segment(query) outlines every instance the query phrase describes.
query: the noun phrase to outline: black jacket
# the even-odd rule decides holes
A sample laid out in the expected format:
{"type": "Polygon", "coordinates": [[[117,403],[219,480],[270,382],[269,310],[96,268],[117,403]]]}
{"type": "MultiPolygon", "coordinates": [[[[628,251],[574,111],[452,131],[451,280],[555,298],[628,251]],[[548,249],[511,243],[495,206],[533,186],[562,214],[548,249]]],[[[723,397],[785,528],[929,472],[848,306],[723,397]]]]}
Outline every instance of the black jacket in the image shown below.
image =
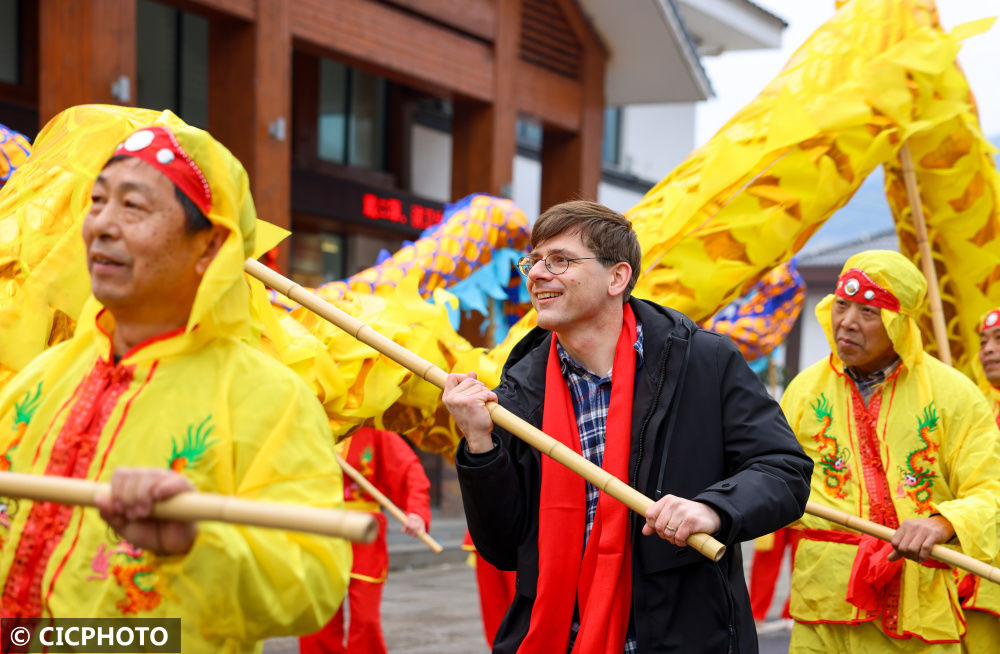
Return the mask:
{"type": "MultiPolygon", "coordinates": [[[[640,654],[659,652],[757,652],[757,640],[744,578],[739,543],[776,530],[801,517],[808,497],[812,463],[799,446],[782,413],[729,339],[701,329],[680,313],[647,301],[629,300],[643,331],[644,360],[635,382],[629,484],[653,499],[668,493],[710,504],[720,515],[723,525],[716,537],[727,546],[727,555],[716,565],[690,548],[679,548],[655,536],[641,536],[642,518],[631,513],[633,553],[633,615],[640,654]],[[672,430],[668,413],[685,366],[683,389],[675,402],[678,411],[672,430]],[[655,488],[665,450],[667,454],[662,494],[655,488]]],[[[499,446],[487,453],[471,455],[462,441],[456,462],[469,529],[478,552],[499,569],[517,570],[517,592],[494,641],[494,652],[515,652],[528,630],[538,575],[538,508],[540,488],[540,453],[497,426],[493,437],[499,446]]],[[[545,372],[551,333],[536,327],[514,348],[505,366],[497,392],[500,404],[539,428],[542,424],[545,372]]]]}

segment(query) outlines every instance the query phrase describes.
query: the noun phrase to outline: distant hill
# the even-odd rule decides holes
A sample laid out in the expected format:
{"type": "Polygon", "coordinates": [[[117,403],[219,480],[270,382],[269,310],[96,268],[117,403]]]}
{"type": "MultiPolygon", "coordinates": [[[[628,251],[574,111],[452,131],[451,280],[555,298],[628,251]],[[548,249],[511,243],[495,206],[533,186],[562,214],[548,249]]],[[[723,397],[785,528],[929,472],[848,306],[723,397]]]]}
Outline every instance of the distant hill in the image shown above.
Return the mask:
{"type": "MultiPolygon", "coordinates": [[[[884,175],[883,170],[880,165],[862,184],[849,202],[829,219],[806,244],[800,252],[803,256],[820,250],[870,237],[893,228],[894,222],[884,195],[884,175]]],[[[1000,134],[989,139],[1000,150],[1000,134]]],[[[1000,155],[995,159],[1000,167],[1000,155]]]]}

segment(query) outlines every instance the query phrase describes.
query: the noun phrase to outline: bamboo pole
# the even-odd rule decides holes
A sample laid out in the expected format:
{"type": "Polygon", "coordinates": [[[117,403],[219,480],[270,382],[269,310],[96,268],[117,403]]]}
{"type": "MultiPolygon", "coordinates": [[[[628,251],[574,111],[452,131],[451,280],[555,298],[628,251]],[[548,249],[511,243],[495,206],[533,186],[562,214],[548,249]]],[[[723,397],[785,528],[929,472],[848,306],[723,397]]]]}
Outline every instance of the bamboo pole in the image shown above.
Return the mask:
{"type": "MultiPolygon", "coordinates": [[[[337,454],[337,460],[346,475],[352,479],[358,486],[370,495],[398,521],[405,524],[407,520],[406,514],[400,509],[395,504],[356,469],[337,454]]],[[[443,551],[442,546],[424,530],[420,530],[417,534],[418,538],[427,545],[430,550],[437,554],[443,551]]]]}
{"type": "MultiPolygon", "coordinates": [[[[224,495],[195,492],[184,492],[154,504],[152,516],[159,519],[182,521],[214,521],[312,533],[368,543],[372,542],[377,534],[378,526],[373,516],[367,513],[306,506],[259,502],[224,495]]],[[[95,507],[97,498],[110,495],[110,484],[84,479],[22,473],[4,472],[0,474],[0,496],[95,507]]]]}
{"type": "MultiPolygon", "coordinates": [[[[807,513],[886,541],[891,541],[895,533],[893,529],[829,507],[810,501],[805,509],[807,513]]],[[[930,556],[935,559],[949,565],[966,571],[993,582],[1000,584],[1000,569],[961,553],[941,545],[935,545],[932,549],[930,556]]]]}
{"type": "Polygon", "coordinates": [[[899,152],[904,180],[910,207],[923,272],[927,281],[927,294],[935,338],[938,348],[938,358],[950,366],[952,361],[938,279],[929,241],[912,159],[908,144],[904,142],[899,152]]]}
{"type": "MultiPolygon", "coordinates": [[[[440,388],[444,387],[448,375],[445,371],[372,329],[365,324],[290,280],[253,259],[246,259],[245,271],[265,284],[312,311],[399,364],[440,388]]],[[[647,510],[655,502],[561,443],[494,402],[488,402],[487,407],[494,423],[582,477],[593,485],[624,504],[644,518],[647,510]]],[[[708,534],[695,533],[688,538],[686,544],[713,561],[717,561],[725,554],[725,546],[708,534]]]]}

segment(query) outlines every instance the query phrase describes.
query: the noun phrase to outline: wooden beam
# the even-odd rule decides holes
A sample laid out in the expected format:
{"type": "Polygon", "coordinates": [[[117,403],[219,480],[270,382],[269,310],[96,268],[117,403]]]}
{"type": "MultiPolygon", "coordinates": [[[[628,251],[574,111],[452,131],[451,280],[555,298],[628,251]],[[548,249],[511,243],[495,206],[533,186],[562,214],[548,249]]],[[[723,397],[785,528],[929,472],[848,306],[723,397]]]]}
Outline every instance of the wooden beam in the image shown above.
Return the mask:
{"type": "Polygon", "coordinates": [[[213,18],[239,18],[245,21],[253,21],[256,16],[256,0],[156,0],[165,4],[169,4],[179,9],[204,15],[213,18]]]}
{"type": "MultiPolygon", "coordinates": [[[[290,206],[291,202],[291,109],[292,51],[289,0],[257,0],[257,14],[255,46],[255,105],[256,111],[253,138],[257,146],[254,155],[254,176],[251,180],[252,191],[258,214],[263,219],[290,230],[291,226],[290,206]],[[272,134],[272,126],[282,132],[272,134]]],[[[290,252],[290,242],[287,238],[279,248],[278,266],[287,271],[290,252]]]]}
{"type": "Polygon", "coordinates": [[[493,41],[496,34],[496,9],[492,0],[385,0],[389,3],[402,7],[438,22],[488,41],[493,41]]]}
{"type": "Polygon", "coordinates": [[[581,97],[582,102],[580,111],[581,123],[579,132],[581,156],[580,163],[580,192],[582,196],[596,201],[601,177],[605,102],[604,91],[604,76],[606,61],[606,56],[603,50],[598,48],[595,40],[584,52],[581,97]]]}
{"type": "Polygon", "coordinates": [[[516,84],[515,96],[518,110],[531,115],[556,128],[569,131],[578,131],[581,126],[581,117],[580,110],[583,100],[582,83],[519,59],[515,63],[516,73],[513,77],[516,84]]]}
{"type": "MultiPolygon", "coordinates": [[[[258,215],[263,219],[290,230],[291,122],[291,38],[287,0],[256,0],[256,20],[253,24],[235,20],[216,19],[211,22],[210,35],[209,131],[239,159],[247,170],[258,215]],[[268,130],[280,120],[284,120],[284,135],[273,136],[268,130]]],[[[278,265],[287,270],[289,247],[287,242],[280,247],[278,265]]]]}
{"type": "Polygon", "coordinates": [[[133,104],[136,93],[136,0],[92,0],[85,2],[70,0],[38,0],[39,125],[43,125],[56,114],[71,106],[87,103],[102,103],[123,104],[112,96],[112,83],[123,75],[129,79],[131,98],[127,104],[133,104]]]}
{"type": "Polygon", "coordinates": [[[483,102],[467,98],[455,98],[452,124],[452,198],[456,199],[475,192],[503,195],[509,194],[513,171],[513,160],[516,153],[517,89],[515,78],[510,72],[517,69],[520,26],[521,0],[497,0],[497,34],[493,57],[494,75],[493,102],[483,102]]]}
{"type": "Polygon", "coordinates": [[[494,84],[493,53],[488,44],[384,3],[371,0],[296,0],[291,7],[291,30],[293,38],[318,47],[348,63],[411,86],[420,86],[487,102],[493,100],[494,84]]]}
{"type": "MultiPolygon", "coordinates": [[[[575,130],[559,129],[548,121],[543,139],[542,157],[541,212],[560,202],[578,198],[596,201],[601,174],[601,150],[603,134],[605,53],[596,41],[591,39],[584,49],[576,111],[579,127],[575,130]]],[[[568,106],[564,111],[569,112],[568,106]]]]}
{"type": "Polygon", "coordinates": [[[293,168],[304,169],[311,167],[318,159],[319,76],[319,59],[314,55],[294,50],[292,72],[293,78],[292,91],[293,95],[292,104],[293,115],[291,129],[293,144],[293,168]]]}
{"type": "Polygon", "coordinates": [[[556,4],[560,6],[566,19],[578,41],[587,51],[595,47],[602,55],[605,60],[609,53],[607,47],[581,10],[576,0],[553,0],[556,4]]]}
{"type": "Polygon", "coordinates": [[[232,20],[211,20],[210,25],[209,53],[208,116],[209,132],[229,149],[243,164],[252,180],[254,179],[254,159],[255,85],[247,82],[255,79],[254,54],[255,28],[253,24],[232,20]],[[239,102],[231,101],[236,97],[241,98],[239,102]]]}

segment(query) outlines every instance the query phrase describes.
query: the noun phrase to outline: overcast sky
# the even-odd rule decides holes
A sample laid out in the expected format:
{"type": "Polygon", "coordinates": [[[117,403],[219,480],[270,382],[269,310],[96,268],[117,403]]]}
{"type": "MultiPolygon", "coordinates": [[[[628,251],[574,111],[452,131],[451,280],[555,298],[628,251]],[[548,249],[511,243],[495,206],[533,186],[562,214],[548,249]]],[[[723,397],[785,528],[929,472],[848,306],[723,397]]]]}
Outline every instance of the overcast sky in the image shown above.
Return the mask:
{"type": "MultiPolygon", "coordinates": [[[[702,59],[717,97],[698,105],[697,115],[696,146],[702,145],[734,114],[757,95],[777,74],[790,56],[834,11],[834,0],[752,0],[788,23],[780,50],[739,52],[702,59]]],[[[958,57],[979,105],[980,119],[984,132],[989,136],[1000,136],[1000,19],[990,31],[966,40],[958,57]]],[[[974,19],[1000,15],[1000,0],[938,0],[939,15],[946,29],[974,19]]]]}

